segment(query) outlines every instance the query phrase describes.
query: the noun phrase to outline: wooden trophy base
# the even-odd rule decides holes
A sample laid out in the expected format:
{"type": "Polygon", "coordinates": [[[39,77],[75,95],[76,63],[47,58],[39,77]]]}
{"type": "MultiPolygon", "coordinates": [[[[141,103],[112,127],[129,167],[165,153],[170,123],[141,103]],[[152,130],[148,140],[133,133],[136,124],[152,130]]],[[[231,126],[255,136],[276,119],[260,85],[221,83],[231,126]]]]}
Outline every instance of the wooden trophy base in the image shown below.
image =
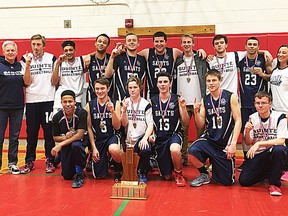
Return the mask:
{"type": "Polygon", "coordinates": [[[131,182],[115,183],[112,187],[112,196],[109,198],[114,199],[129,199],[146,200],[148,196],[147,195],[147,184],[138,184],[138,182],[133,182],[135,181],[131,182]]]}
{"type": "Polygon", "coordinates": [[[134,153],[134,147],[132,146],[126,148],[126,152],[123,152],[121,156],[121,160],[123,168],[123,170],[122,181],[120,182],[115,183],[112,187],[112,196],[109,198],[122,199],[131,199],[146,200],[148,196],[147,195],[147,185],[144,183],[139,184],[138,182],[138,178],[137,169],[139,161],[139,157],[137,153],[134,153]]]}

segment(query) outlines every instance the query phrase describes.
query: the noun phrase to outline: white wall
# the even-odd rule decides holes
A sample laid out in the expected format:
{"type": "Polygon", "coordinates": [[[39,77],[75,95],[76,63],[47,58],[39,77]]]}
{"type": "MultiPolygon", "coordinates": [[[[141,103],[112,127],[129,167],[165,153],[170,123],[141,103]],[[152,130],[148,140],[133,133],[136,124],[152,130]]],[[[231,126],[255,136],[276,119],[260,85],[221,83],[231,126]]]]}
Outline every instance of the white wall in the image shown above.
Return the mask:
{"type": "Polygon", "coordinates": [[[27,38],[36,33],[40,33],[49,38],[57,38],[94,37],[100,33],[104,32],[111,36],[117,36],[117,27],[124,27],[124,18],[133,18],[135,27],[164,26],[197,25],[207,25],[212,24],[216,25],[216,33],[230,34],[237,33],[288,32],[288,0],[243,0],[239,1],[231,0],[93,0],[96,1],[109,1],[104,4],[96,4],[89,0],[0,0],[0,39],[27,38]],[[64,20],[72,20],[72,28],[68,29],[64,29],[64,20]]]}

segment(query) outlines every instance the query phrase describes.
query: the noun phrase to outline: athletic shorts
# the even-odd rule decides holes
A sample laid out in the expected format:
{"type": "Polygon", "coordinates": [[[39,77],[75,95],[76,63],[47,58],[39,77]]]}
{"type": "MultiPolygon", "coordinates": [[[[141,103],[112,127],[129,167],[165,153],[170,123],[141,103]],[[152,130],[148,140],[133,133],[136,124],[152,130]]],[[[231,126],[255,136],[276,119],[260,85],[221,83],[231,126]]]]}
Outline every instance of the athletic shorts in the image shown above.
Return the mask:
{"type": "Polygon", "coordinates": [[[207,159],[209,158],[211,163],[212,163],[212,179],[217,182],[224,185],[231,185],[234,183],[235,179],[235,158],[231,159],[227,159],[227,157],[226,153],[222,150],[215,147],[204,138],[199,138],[201,139],[196,140],[193,145],[189,148],[188,152],[195,157],[204,164],[205,164],[207,159]]]}
{"type": "Polygon", "coordinates": [[[92,170],[94,178],[101,177],[105,177],[108,173],[108,165],[109,159],[107,153],[108,149],[111,144],[119,144],[119,139],[116,135],[112,135],[112,136],[108,138],[105,140],[100,141],[96,141],[96,147],[99,152],[100,158],[100,159],[96,164],[93,160],[92,163],[92,170]]]}
{"type": "Polygon", "coordinates": [[[167,139],[156,138],[155,142],[156,148],[156,154],[157,152],[156,158],[161,176],[163,176],[170,175],[172,172],[174,168],[170,152],[170,148],[171,144],[175,143],[180,145],[181,147],[182,145],[182,137],[178,134],[173,134],[172,136],[167,139]]]}

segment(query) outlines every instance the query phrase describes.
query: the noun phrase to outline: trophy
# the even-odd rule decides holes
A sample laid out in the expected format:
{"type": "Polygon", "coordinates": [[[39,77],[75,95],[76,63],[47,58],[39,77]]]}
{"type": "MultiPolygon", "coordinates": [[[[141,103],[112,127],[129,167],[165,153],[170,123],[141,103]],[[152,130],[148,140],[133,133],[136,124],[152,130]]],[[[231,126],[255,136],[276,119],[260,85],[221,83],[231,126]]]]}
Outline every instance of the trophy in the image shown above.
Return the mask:
{"type": "Polygon", "coordinates": [[[132,143],[132,138],[130,135],[130,139],[129,143],[126,148],[126,152],[123,151],[121,155],[121,159],[123,170],[123,174],[120,182],[116,182],[112,187],[112,196],[109,198],[126,199],[139,199],[143,200],[147,199],[147,184],[138,182],[138,168],[139,158],[138,154],[134,152],[134,146],[132,143]]]}

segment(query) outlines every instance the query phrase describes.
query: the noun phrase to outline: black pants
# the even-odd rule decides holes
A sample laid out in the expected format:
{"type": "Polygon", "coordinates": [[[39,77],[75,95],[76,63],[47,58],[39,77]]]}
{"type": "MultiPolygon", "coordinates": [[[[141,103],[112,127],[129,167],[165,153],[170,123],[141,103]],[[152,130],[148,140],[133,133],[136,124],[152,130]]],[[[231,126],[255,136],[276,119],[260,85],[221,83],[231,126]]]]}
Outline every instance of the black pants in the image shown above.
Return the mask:
{"type": "Polygon", "coordinates": [[[243,167],[242,171],[239,178],[239,183],[243,186],[247,186],[252,185],[267,179],[271,185],[275,185],[280,188],[281,184],[280,178],[281,178],[284,167],[285,161],[287,157],[287,147],[280,145],[276,145],[265,151],[255,155],[255,157],[247,160],[243,167]]]}
{"type": "Polygon", "coordinates": [[[85,149],[87,146],[88,140],[88,136],[83,136],[85,137],[81,140],[73,142],[69,145],[63,147],[60,152],[61,152],[61,162],[62,170],[61,174],[64,178],[66,180],[72,179],[73,177],[76,173],[75,167],[76,165],[82,167],[84,170],[86,163],[86,154],[85,149]]]}
{"type": "Polygon", "coordinates": [[[27,138],[26,155],[25,160],[26,162],[31,161],[36,161],[36,151],[38,140],[38,134],[41,126],[44,132],[44,140],[45,154],[46,158],[52,159],[51,151],[55,144],[53,140],[52,131],[52,119],[53,105],[53,101],[48,101],[50,102],[28,103],[26,105],[26,124],[27,128],[26,130],[27,134],[27,138]]]}

